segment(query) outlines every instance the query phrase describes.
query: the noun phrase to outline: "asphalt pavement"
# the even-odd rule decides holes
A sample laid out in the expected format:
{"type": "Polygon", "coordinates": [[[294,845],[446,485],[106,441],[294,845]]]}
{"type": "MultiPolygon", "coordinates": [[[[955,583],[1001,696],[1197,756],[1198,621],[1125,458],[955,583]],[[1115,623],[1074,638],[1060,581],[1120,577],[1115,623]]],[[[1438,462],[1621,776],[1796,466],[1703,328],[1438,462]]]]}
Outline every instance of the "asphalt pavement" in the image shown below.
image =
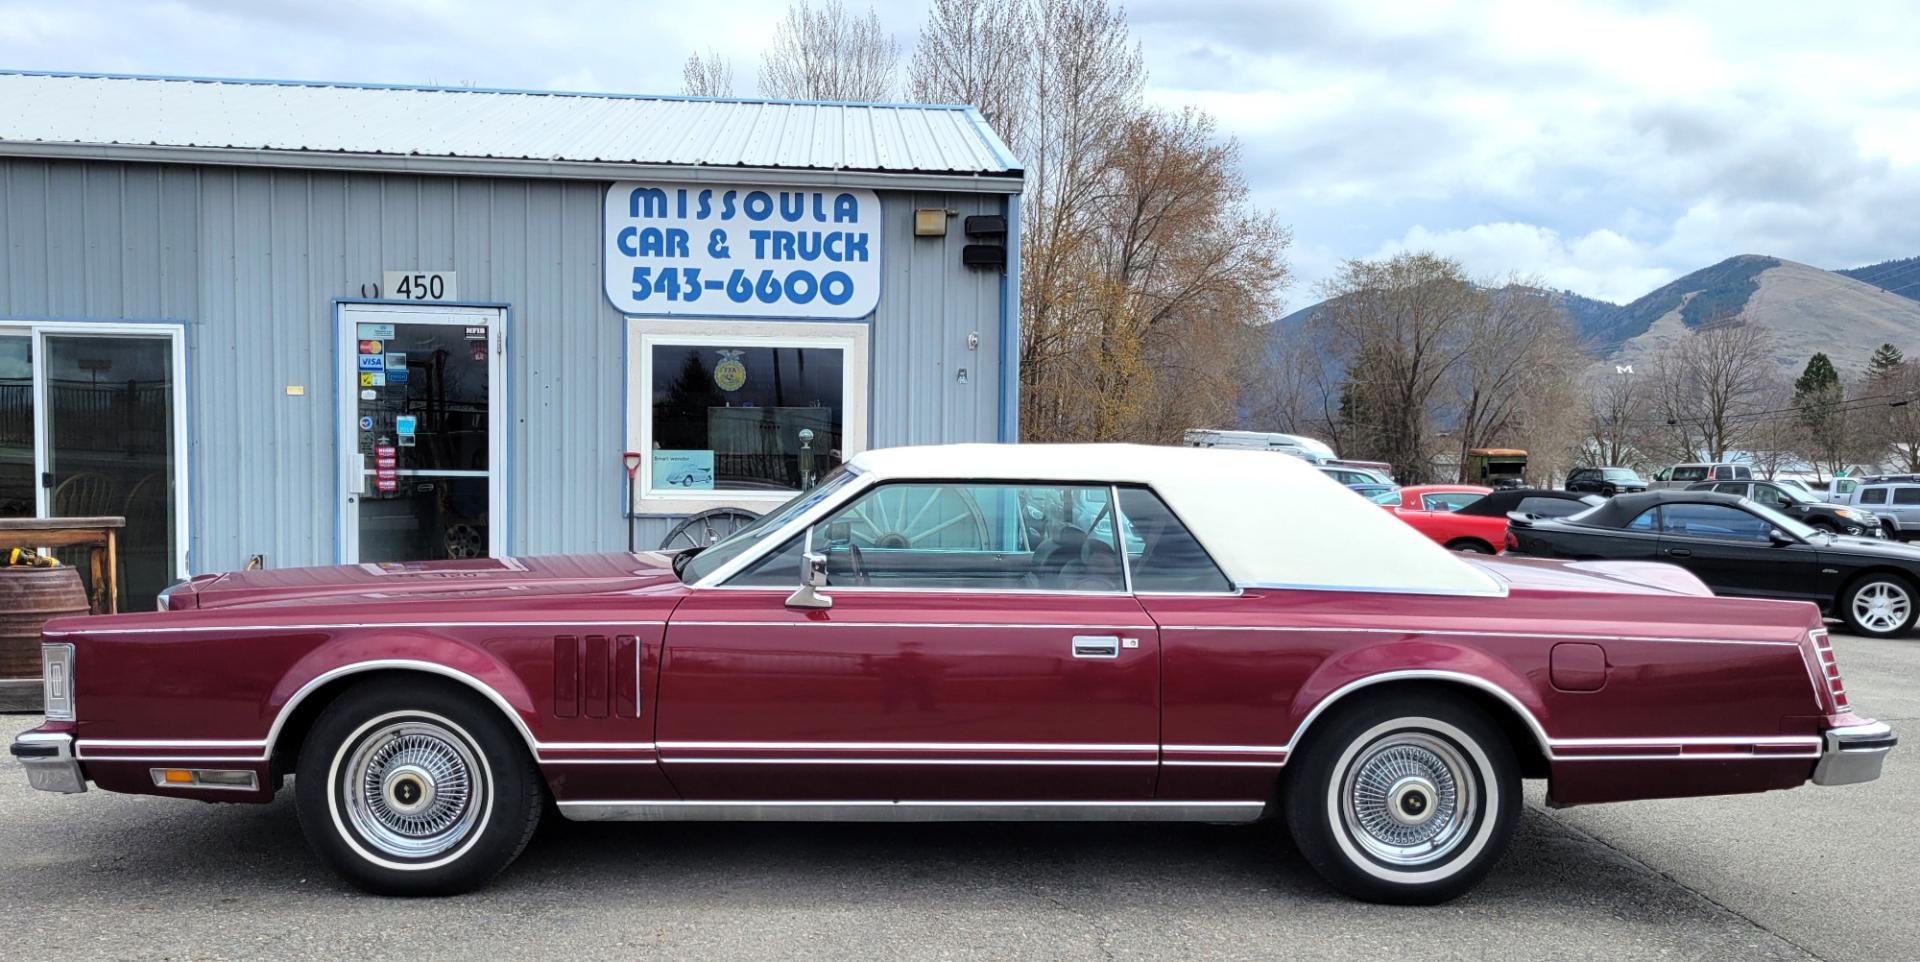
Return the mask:
{"type": "MultiPolygon", "coordinates": [[[[1398,908],[1356,904],[1325,889],[1275,826],[1005,825],[546,824],[519,862],[486,891],[454,899],[404,900],[367,897],[338,883],[306,850],[287,796],[269,806],[222,806],[93,792],[68,798],[29,791],[18,769],[0,768],[0,899],[14,919],[0,935],[0,959],[763,959],[882,960],[953,959],[1630,960],[1912,960],[1920,957],[1920,917],[1906,903],[1920,888],[1920,821],[1906,815],[1920,794],[1920,739],[1895,752],[1881,781],[1865,786],[1545,811],[1537,786],[1510,854],[1483,887],[1446,907],[1398,908]]],[[[1835,641],[1853,699],[1864,711],[1920,736],[1920,641],[1879,642],[1841,637],[1835,641]]],[[[0,718],[5,736],[39,721],[18,715],[0,718]]]]}

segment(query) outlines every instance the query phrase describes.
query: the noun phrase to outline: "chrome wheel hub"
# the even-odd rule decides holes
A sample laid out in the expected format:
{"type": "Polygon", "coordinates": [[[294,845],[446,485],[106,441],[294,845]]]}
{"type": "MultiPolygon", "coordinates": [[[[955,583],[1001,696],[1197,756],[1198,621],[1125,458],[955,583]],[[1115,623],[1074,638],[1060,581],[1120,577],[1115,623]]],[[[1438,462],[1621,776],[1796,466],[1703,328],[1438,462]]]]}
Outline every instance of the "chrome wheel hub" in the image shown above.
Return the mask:
{"type": "Polygon", "coordinates": [[[1906,590],[1902,586],[1889,582],[1874,582],[1863,587],[1854,595],[1852,610],[1855,620],[1864,627],[1874,632],[1889,632],[1897,629],[1906,623],[1911,611],[1911,600],[1906,590]]]}
{"type": "Polygon", "coordinates": [[[1415,866],[1439,860],[1454,850],[1468,835],[1476,798],[1470,766],[1460,750],[1448,741],[1422,732],[1398,732],[1387,735],[1356,756],[1343,775],[1340,790],[1343,823],[1350,837],[1370,856],[1395,866],[1415,866]]]}
{"type": "Polygon", "coordinates": [[[475,828],[485,807],[486,787],[476,749],[462,734],[431,721],[410,720],[379,727],[358,742],[347,759],[339,788],[344,808],[357,833],[386,855],[421,859],[448,850],[466,839],[475,828]]]}

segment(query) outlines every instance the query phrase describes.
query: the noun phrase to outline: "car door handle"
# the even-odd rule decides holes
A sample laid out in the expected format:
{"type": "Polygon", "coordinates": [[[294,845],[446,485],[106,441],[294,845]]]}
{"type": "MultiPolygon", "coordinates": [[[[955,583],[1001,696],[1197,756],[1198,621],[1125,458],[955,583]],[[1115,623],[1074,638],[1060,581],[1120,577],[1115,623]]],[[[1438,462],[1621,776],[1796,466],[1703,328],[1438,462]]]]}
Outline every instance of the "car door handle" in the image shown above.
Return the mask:
{"type": "Polygon", "coordinates": [[[1669,548],[1663,550],[1667,556],[1679,558],[1690,557],[1692,553],[1690,549],[1682,548],[1669,548]]]}
{"type": "Polygon", "coordinates": [[[1099,659],[1113,659],[1118,657],[1122,644],[1122,639],[1117,636],[1073,636],[1071,643],[1072,656],[1076,658],[1099,659]]]}

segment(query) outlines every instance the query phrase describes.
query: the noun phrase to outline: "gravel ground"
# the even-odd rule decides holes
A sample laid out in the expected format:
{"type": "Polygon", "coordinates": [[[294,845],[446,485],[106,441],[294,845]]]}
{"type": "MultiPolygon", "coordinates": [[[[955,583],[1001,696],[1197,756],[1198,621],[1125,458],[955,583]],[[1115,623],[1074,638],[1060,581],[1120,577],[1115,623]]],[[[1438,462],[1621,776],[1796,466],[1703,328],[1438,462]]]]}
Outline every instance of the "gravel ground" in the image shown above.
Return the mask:
{"type": "MultiPolygon", "coordinates": [[[[1329,893],[1273,827],[1050,825],[831,825],[549,824],[497,884],[475,895],[443,900],[373,899],[343,887],[307,853],[287,797],[266,807],[231,807],[93,792],[70,798],[30,792],[18,771],[0,772],[0,896],[20,920],[0,944],[0,959],[296,959],[358,957],[565,959],[1290,959],[1294,960],[1803,959],[1920,959],[1920,917],[1894,901],[1920,889],[1915,820],[1895,817],[1895,802],[1920,798],[1920,766],[1904,765],[1898,751],[1883,780],[1866,786],[1546,812],[1536,787],[1513,848],[1491,880],[1466,898],[1436,909],[1366,906],[1329,893]]],[[[1920,643],[1836,640],[1855,703],[1895,724],[1920,720],[1920,643]]],[[[7,736],[39,720],[9,715],[0,725],[7,736]]]]}

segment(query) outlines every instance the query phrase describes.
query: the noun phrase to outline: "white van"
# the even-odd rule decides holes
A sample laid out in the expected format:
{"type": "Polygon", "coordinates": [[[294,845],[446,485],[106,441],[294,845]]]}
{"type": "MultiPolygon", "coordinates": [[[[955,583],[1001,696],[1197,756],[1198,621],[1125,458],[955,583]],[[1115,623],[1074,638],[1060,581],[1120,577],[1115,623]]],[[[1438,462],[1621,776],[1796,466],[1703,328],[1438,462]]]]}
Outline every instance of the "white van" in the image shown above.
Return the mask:
{"type": "Polygon", "coordinates": [[[1183,433],[1182,441],[1185,446],[1267,450],[1294,455],[1317,465],[1337,458],[1335,451],[1323,442],[1308,437],[1279,433],[1213,429],[1189,429],[1183,433]]]}

